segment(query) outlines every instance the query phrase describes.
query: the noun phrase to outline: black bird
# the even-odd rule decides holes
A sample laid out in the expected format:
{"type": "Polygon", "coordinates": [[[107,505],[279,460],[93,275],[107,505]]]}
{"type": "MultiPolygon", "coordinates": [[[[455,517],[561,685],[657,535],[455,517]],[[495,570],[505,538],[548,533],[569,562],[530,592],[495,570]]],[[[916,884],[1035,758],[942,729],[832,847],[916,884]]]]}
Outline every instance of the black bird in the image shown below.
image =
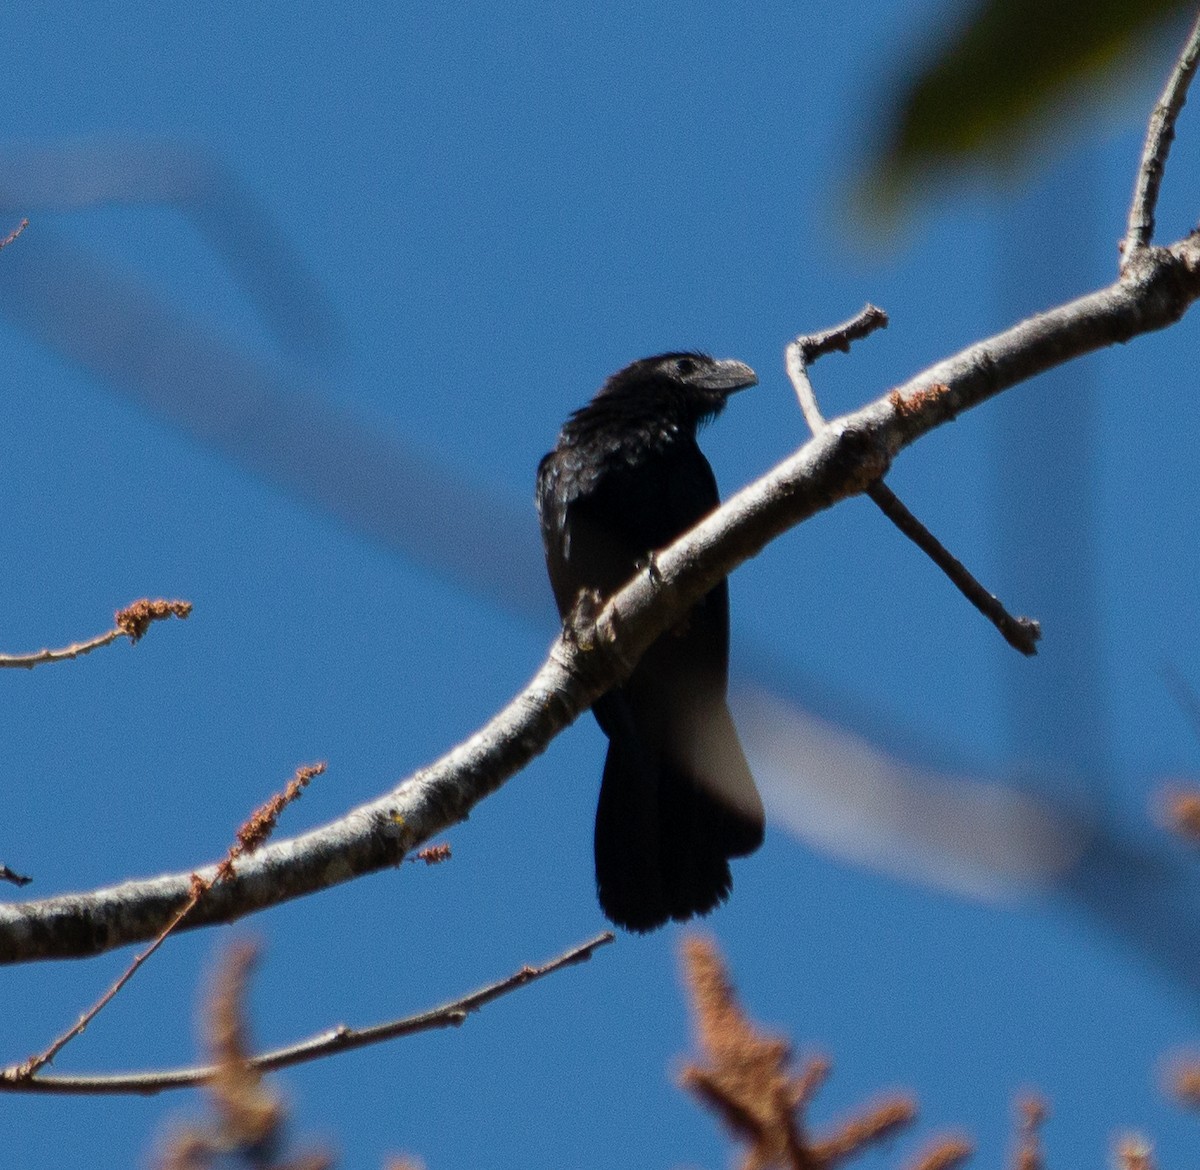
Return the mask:
{"type": "MultiPolygon", "coordinates": [[[[599,902],[609,920],[639,933],[708,912],[727,898],[732,885],[728,859],[752,853],[762,842],[765,814],[726,703],[729,633],[727,582],[721,581],[675,626],[650,646],[629,680],[594,703],[593,713],[609,740],[595,825],[595,866],[599,902]]],[[[596,590],[604,599],[632,579],[653,552],[667,546],[720,504],[716,479],[696,440],[697,427],[720,414],[731,394],[758,382],[754,371],[743,363],[679,351],[639,360],[610,377],[590,403],[571,415],[537,471],[537,502],[549,574],[560,614],[567,617],[583,590],[596,590]]]]}

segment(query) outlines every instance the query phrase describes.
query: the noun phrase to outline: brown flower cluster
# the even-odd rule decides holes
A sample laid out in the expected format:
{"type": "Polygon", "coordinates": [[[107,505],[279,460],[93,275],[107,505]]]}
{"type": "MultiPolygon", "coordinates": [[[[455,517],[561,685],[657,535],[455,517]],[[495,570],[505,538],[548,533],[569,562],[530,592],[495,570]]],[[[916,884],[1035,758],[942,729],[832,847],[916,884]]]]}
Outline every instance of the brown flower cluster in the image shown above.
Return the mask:
{"type": "MultiPolygon", "coordinates": [[[[742,1170],[827,1170],[899,1131],[916,1117],[915,1101],[903,1094],[885,1098],[845,1122],[834,1132],[820,1139],[808,1135],[801,1115],[829,1073],[828,1061],[812,1058],[797,1072],[791,1071],[792,1049],[786,1040],[760,1033],[740,1008],[720,957],[712,941],[693,936],[683,944],[685,979],[693,1002],[698,1042],[706,1063],[688,1065],[681,1074],[682,1085],[720,1116],[733,1135],[747,1146],[742,1170]]],[[[944,1170],[959,1165],[971,1150],[963,1139],[945,1139],[926,1152],[917,1164],[922,1170],[944,1170]]]]}
{"type": "Polygon", "coordinates": [[[276,794],[257,809],[237,831],[236,841],[218,867],[217,880],[222,880],[232,874],[232,863],[239,857],[253,852],[263,844],[275,830],[279,817],[285,808],[299,798],[303,790],[314,778],[323,774],[327,768],[327,763],[319,762],[298,767],[282,792],[276,794]]]}
{"type": "Polygon", "coordinates": [[[116,612],[114,619],[117,627],[128,636],[131,642],[136,643],[146,632],[153,622],[173,617],[186,619],[194,609],[191,602],[179,600],[172,601],[161,599],[154,600],[141,599],[116,612]]]}
{"type": "Polygon", "coordinates": [[[1037,1096],[1027,1095],[1018,1101],[1018,1128],[1017,1143],[1013,1160],[1014,1170],[1045,1170],[1040,1139],[1040,1130],[1048,1114],[1045,1102],[1037,1096]]]}
{"type": "Polygon", "coordinates": [[[1194,788],[1178,788],[1163,792],[1160,797],[1161,818],[1168,829],[1193,845],[1200,844],[1200,792],[1194,788]]]}

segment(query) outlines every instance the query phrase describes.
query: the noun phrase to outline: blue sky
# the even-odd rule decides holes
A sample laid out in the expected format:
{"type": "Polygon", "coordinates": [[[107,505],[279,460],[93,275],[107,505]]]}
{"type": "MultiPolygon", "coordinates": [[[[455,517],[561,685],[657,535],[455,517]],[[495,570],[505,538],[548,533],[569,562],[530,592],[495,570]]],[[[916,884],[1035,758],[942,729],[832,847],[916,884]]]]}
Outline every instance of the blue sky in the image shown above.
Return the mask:
{"type": "MultiPolygon", "coordinates": [[[[1016,181],[937,186],[898,241],[846,218],[847,185],[878,112],[878,83],[955,5],[616,5],[591,13],[535,2],[504,6],[165,6],[119,2],[24,15],[0,40],[9,130],[0,161],[2,206],[31,227],[0,259],[0,340],[7,358],[0,645],[10,651],[61,644],[103,629],[115,608],[143,595],[190,598],[194,617],[78,663],[1,677],[8,781],[1,861],[34,875],[36,896],[196,865],[221,853],[238,823],[304,761],[328,759],[331,769],[285,817],[284,832],[323,822],[386,788],[469,733],[531,676],[556,630],[544,581],[522,575],[534,537],[532,473],[563,419],[614,369],[647,352],[694,346],[750,362],[761,378],[702,439],[727,493],[802,443],[806,432],[781,367],[784,342],[875,302],[892,314],[890,330],[814,370],[826,414],[855,407],[934,360],[1027,313],[1111,280],[1146,112],[1171,51],[1016,181]],[[239,459],[133,392],[127,370],[188,395],[201,352],[225,361],[219,389],[246,404],[261,385],[343,415],[390,450],[403,447],[476,488],[460,505],[344,523],[317,506],[365,464],[342,432],[285,455],[273,416],[235,429],[239,459]],[[522,613],[411,554],[471,511],[517,525],[511,569],[522,613]],[[89,336],[113,364],[105,377],[64,340],[95,288],[124,289],[125,305],[157,307],[197,348],[146,349],[149,326],[89,336]]],[[[1193,457],[1195,319],[1097,356],[961,419],[904,454],[888,482],[1017,611],[1047,620],[1042,656],[1018,658],[865,501],[850,501],[779,541],[731,579],[736,672],[921,762],[1068,802],[1171,870],[1170,890],[1149,884],[1146,905],[1179,907],[1179,937],[1195,935],[1187,854],[1160,837],[1146,803],[1161,778],[1194,772],[1200,748],[1160,678],[1164,657],[1200,681],[1193,457]],[[1037,432],[1062,436],[1032,474],[1030,450],[1037,432]]],[[[983,901],[899,879],[818,849],[776,826],[760,854],[737,865],[732,902],[709,920],[752,1012],[835,1062],[814,1116],[818,1127],[878,1090],[907,1086],[922,1102],[921,1129],[866,1165],[896,1165],[935,1128],[967,1128],[993,1165],[1008,1146],[1013,1093],[1033,1084],[1051,1099],[1050,1165],[1099,1164],[1119,1131],[1146,1130],[1167,1166],[1185,1164],[1195,1131],[1156,1089],[1160,1057],[1197,1036],[1199,983],[1170,958],[1174,926],[1115,896],[1146,870],[1118,870],[1031,898],[983,901]]],[[[252,932],[266,948],[253,999],[262,1043],[418,1010],[551,955],[604,927],[592,890],[590,833],[604,740],[586,719],[451,834],[452,863],[385,873],[227,929],[179,938],[60,1060],[62,1070],[178,1065],[193,1056],[196,986],[226,936],[252,932]]],[[[716,1125],[671,1085],[689,1038],[671,930],[620,940],[590,963],[494,1005],[460,1029],[320,1063],[282,1077],[300,1136],[337,1146],[345,1166],[374,1166],[404,1150],[437,1167],[726,1165],[716,1125]]],[[[197,1110],[196,1099],[95,1102],[5,1099],[6,1152],[16,1166],[66,1167],[137,1164],[167,1118],[197,1110]]],[[[23,1057],[74,1016],[126,961],[122,956],[4,971],[5,1060],[23,1057]]],[[[1200,128],[1187,110],[1163,194],[1159,238],[1175,239],[1195,220],[1200,128]]]]}

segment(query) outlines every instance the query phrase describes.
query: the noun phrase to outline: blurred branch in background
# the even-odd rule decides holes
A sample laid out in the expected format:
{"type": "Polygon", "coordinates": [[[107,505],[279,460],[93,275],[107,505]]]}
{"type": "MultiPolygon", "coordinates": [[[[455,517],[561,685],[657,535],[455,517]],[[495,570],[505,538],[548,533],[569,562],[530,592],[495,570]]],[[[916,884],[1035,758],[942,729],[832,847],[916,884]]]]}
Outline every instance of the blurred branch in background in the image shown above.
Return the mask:
{"type": "Polygon", "coordinates": [[[322,1151],[310,1151],[280,1162],[286,1147],[288,1110],[282,1097],[263,1082],[262,1073],[252,1064],[252,1041],[247,1009],[250,975],[258,957],[255,945],[244,941],[227,948],[213,972],[201,1020],[202,1040],[212,1062],[206,1084],[213,1118],[206,1123],[176,1124],[165,1137],[156,1164],[159,1170],[198,1170],[243,1164],[250,1170],[332,1170],[336,1159],[322,1151]]]}
{"type": "MultiPolygon", "coordinates": [[[[276,361],[254,355],[234,337],[171,307],[146,283],[120,273],[81,246],[40,227],[24,241],[32,246],[7,250],[5,278],[0,284],[0,313],[111,388],[267,482],[373,539],[531,619],[551,613],[535,523],[522,524],[517,507],[508,507],[416,451],[338,410],[320,381],[299,376],[282,356],[276,361]]],[[[286,271],[279,274],[280,300],[290,304],[286,271]]],[[[12,191],[11,181],[0,163],[0,189],[12,191]]]]}
{"type": "MultiPolygon", "coordinates": [[[[289,350],[309,357],[337,345],[341,331],[315,277],[281,232],[274,218],[217,156],[200,145],[171,139],[94,136],[35,146],[8,146],[0,163],[0,211],[64,212],[113,205],[173,208],[194,226],[253,302],[280,343],[289,350]]],[[[108,288],[112,272],[101,273],[100,284],[108,288]]],[[[62,272],[47,274],[52,286],[62,272]]],[[[113,296],[121,293],[120,285],[114,281],[113,296]]],[[[59,304],[60,312],[70,312],[70,305],[59,304]]],[[[82,253],[78,253],[82,267],[87,267],[82,253]]]]}

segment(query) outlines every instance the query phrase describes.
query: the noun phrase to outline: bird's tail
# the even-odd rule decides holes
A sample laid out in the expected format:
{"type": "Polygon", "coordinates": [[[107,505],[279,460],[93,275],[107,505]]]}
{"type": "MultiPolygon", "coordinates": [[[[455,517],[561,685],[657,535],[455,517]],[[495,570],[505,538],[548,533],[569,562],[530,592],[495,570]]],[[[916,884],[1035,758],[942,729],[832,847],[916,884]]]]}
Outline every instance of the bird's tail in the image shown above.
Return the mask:
{"type": "Polygon", "coordinates": [[[649,750],[640,737],[625,730],[612,735],[605,764],[596,821],[595,856],[598,895],[603,911],[615,924],[636,932],[649,932],[671,919],[682,921],[708,913],[727,898],[733,884],[727,859],[751,853],[763,842],[764,812],[727,708],[723,702],[709,712],[702,728],[691,727],[659,753],[649,750]]]}

